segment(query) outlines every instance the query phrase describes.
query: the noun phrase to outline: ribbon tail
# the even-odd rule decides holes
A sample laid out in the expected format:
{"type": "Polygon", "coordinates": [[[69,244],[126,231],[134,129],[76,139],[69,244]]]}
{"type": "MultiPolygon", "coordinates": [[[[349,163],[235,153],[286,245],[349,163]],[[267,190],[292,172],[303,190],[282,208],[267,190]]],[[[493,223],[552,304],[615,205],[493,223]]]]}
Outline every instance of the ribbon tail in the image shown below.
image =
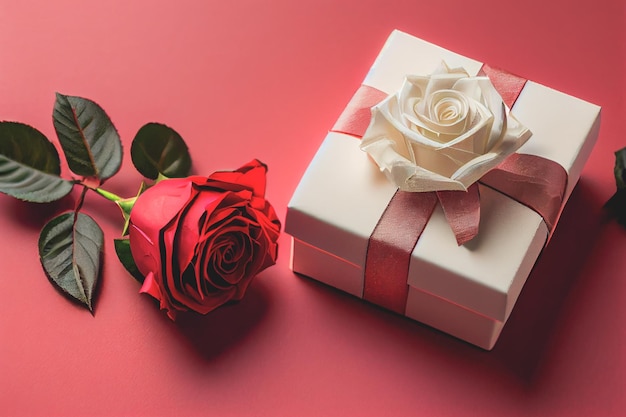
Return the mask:
{"type": "Polygon", "coordinates": [[[470,241],[479,233],[480,211],[479,190],[478,185],[475,183],[468,188],[467,192],[459,191],[441,191],[437,192],[437,196],[442,207],[447,221],[451,228],[455,236],[458,245],[460,246],[470,241]]]}

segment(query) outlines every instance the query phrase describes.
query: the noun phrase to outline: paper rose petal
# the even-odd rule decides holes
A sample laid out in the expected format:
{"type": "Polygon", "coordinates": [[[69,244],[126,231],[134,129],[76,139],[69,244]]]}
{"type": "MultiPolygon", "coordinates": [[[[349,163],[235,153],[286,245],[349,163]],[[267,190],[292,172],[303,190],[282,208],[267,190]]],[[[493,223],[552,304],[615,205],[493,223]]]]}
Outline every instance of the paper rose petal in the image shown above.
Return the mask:
{"type": "Polygon", "coordinates": [[[414,192],[466,190],[486,173],[498,165],[528,140],[532,133],[512,116],[487,76],[469,76],[462,68],[450,69],[443,63],[434,73],[428,76],[407,76],[401,90],[372,108],[372,120],[361,141],[361,148],[368,153],[388,178],[401,190],[414,192]]]}

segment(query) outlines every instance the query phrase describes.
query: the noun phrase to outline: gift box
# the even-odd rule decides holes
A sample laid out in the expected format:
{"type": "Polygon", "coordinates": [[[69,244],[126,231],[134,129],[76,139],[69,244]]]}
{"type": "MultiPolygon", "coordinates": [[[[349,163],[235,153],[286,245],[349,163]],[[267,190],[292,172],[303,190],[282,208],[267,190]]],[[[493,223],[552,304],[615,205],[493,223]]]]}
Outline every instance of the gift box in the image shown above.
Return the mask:
{"type": "MultiPolygon", "coordinates": [[[[416,242],[406,242],[405,232],[415,226],[413,206],[409,203],[390,208],[399,190],[360,147],[361,138],[350,129],[357,124],[357,131],[368,125],[372,112],[362,103],[371,100],[370,106],[399,90],[408,74],[430,74],[443,61],[450,68],[463,68],[469,75],[486,74],[496,85],[503,72],[493,71],[486,65],[399,31],[394,30],[366,76],[362,86],[339,119],[338,124],[329,132],[304,174],[288,206],[285,231],[292,236],[292,266],[293,271],[382,306],[488,350],[493,348],[527,278],[553,230],[561,210],[578,180],[598,134],[600,117],[600,107],[528,80],[514,81],[515,97],[511,101],[506,84],[499,91],[516,119],[531,131],[533,135],[513,154],[554,165],[564,172],[562,192],[552,214],[548,216],[531,202],[547,198],[535,194],[533,186],[524,188],[523,195],[508,192],[497,184],[520,180],[515,174],[491,183],[477,182],[480,204],[478,233],[473,239],[460,245],[441,204],[436,203],[416,242]],[[398,212],[403,220],[398,224],[385,220],[391,210],[398,212]],[[363,88],[377,92],[373,100],[361,97],[363,88]],[[406,261],[397,255],[403,251],[407,253],[406,261]]],[[[554,182],[553,177],[543,178],[540,170],[521,182],[554,182]]]]}

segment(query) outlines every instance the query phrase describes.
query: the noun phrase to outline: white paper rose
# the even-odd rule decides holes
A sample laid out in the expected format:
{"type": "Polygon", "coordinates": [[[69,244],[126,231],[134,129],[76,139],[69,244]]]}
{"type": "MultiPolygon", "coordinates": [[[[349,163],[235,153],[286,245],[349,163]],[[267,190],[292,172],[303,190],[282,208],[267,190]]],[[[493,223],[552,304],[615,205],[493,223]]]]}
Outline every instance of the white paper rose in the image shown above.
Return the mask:
{"type": "Polygon", "coordinates": [[[531,136],[531,132],[512,116],[487,76],[469,76],[463,68],[451,69],[443,62],[431,76],[407,76],[401,90],[372,108],[372,120],[361,141],[361,148],[369,154],[392,182],[404,191],[418,192],[452,190],[465,190],[516,150],[531,136]]]}

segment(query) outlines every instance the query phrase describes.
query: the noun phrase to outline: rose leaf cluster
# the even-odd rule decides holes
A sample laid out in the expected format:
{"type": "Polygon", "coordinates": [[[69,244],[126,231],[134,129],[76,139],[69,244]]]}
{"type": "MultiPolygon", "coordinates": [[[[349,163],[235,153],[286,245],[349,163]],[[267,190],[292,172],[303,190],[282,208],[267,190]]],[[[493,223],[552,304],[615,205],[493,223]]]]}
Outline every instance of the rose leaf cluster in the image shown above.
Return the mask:
{"type": "Polygon", "coordinates": [[[83,202],[89,190],[119,205],[124,218],[122,237],[114,240],[116,253],[123,266],[142,284],[141,291],[155,297],[172,320],[180,312],[189,310],[204,314],[231,300],[241,300],[254,276],[276,262],[277,244],[281,225],[271,205],[265,198],[266,166],[256,159],[234,171],[220,171],[207,176],[189,176],[192,163],[188,149],[182,137],[170,127],[157,123],[149,123],[140,128],[131,144],[131,162],[145,179],[135,197],[122,198],[102,188],[103,184],[120,170],[123,155],[120,137],[109,117],[99,105],[88,99],[57,94],[53,112],[53,123],[60,146],[72,176],[68,179],[62,175],[60,157],[54,144],[36,129],[23,123],[0,121],[0,192],[27,202],[45,204],[69,197],[76,186],[81,190],[74,202],[74,208],[55,216],[43,226],[39,239],[39,257],[46,275],[60,292],[93,312],[103,256],[104,234],[94,219],[83,211],[83,202]]]}

